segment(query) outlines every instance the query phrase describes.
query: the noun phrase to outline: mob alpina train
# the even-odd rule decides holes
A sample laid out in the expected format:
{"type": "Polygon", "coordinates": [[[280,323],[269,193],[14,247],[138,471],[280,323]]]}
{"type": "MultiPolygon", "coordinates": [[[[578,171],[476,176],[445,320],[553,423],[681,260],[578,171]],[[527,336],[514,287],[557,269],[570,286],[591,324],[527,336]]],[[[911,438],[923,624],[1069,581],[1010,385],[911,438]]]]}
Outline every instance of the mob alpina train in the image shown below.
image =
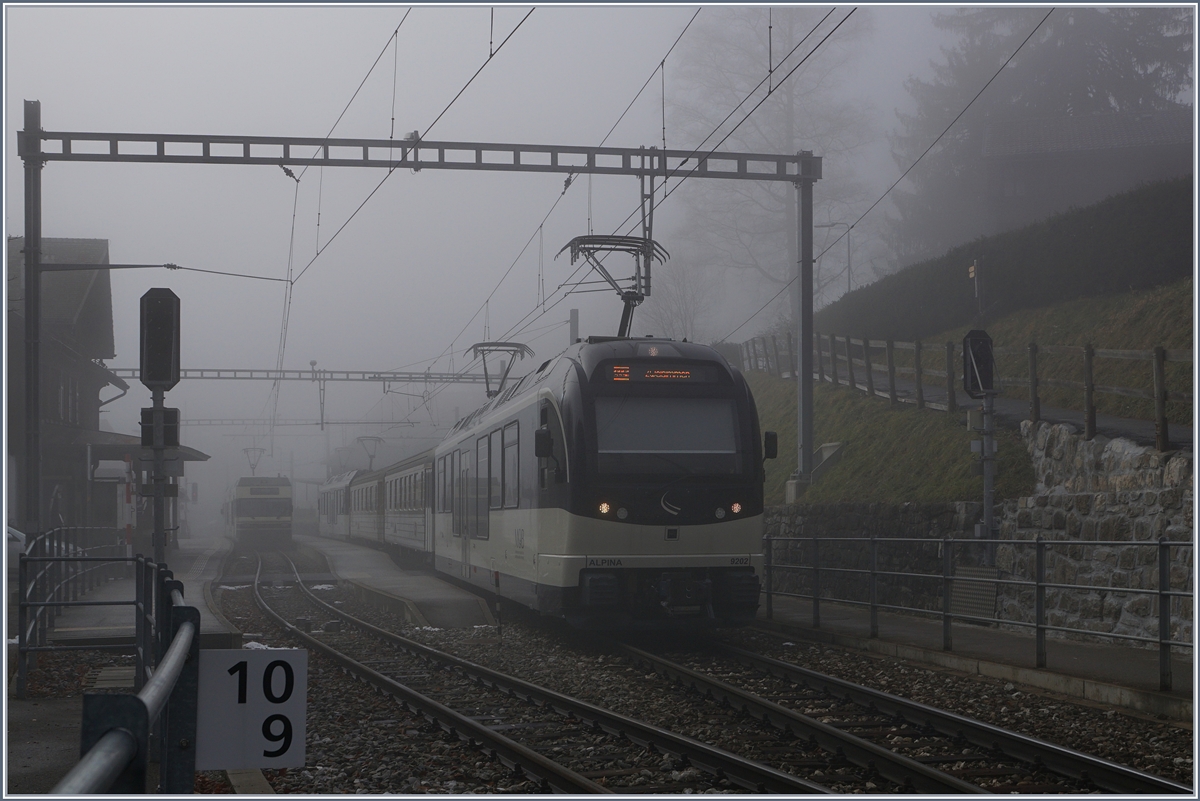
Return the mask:
{"type": "Polygon", "coordinates": [[[775,433],[761,437],[755,403],[743,376],[710,346],[655,338],[592,337],[574,345],[507,388],[458,423],[436,448],[379,470],[345,473],[322,485],[319,504],[320,534],[419,554],[438,571],[465,580],[545,614],[563,617],[578,626],[628,628],[734,625],[751,621],[757,609],[760,586],[764,459],[775,457],[775,433]]]}

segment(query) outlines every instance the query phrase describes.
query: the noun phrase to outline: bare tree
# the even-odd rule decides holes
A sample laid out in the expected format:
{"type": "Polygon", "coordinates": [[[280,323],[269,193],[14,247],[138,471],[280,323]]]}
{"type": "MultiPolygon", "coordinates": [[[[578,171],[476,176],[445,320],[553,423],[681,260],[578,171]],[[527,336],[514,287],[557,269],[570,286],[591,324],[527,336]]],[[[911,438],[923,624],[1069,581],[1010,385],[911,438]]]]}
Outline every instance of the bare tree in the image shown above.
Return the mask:
{"type": "Polygon", "coordinates": [[[698,265],[673,262],[656,269],[652,294],[639,310],[640,320],[637,324],[639,330],[680,340],[699,341],[720,333],[710,330],[709,322],[717,301],[718,282],[710,269],[698,265]]]}
{"type": "MultiPolygon", "coordinates": [[[[873,136],[866,106],[838,93],[856,42],[869,28],[868,14],[853,17],[784,82],[780,81],[841,17],[837,13],[818,26],[826,10],[813,7],[775,8],[707,7],[680,46],[681,53],[669,115],[670,147],[714,147],[763,95],[771,95],[722,145],[723,149],[779,153],[809,150],[823,157],[825,172],[816,197],[816,221],[851,221],[866,199],[863,188],[853,176],[852,158],[873,136]],[[722,123],[722,119],[749,94],[753,99],[722,123]],[[787,59],[783,58],[814,28],[816,32],[787,59]],[[771,71],[772,77],[755,89],[771,71]]],[[[796,192],[791,185],[774,183],[694,181],[681,188],[685,219],[672,238],[688,240],[707,266],[744,273],[739,284],[756,286],[759,294],[769,297],[794,276],[797,254],[796,192]]],[[[844,274],[844,259],[838,264],[830,254],[817,286],[829,286],[833,273],[844,274]]]]}

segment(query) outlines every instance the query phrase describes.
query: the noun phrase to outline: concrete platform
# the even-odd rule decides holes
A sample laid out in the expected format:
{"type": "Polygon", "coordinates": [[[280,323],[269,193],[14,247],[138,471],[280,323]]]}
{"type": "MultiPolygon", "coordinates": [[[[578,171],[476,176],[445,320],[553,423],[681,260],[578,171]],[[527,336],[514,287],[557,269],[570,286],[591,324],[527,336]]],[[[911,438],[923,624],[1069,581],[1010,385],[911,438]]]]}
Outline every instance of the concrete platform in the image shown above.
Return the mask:
{"type": "MultiPolygon", "coordinates": [[[[215,611],[206,585],[216,577],[222,559],[230,547],[229,540],[185,540],[179,548],[167,549],[166,560],[176,579],[183,583],[185,601],[200,610],[201,620],[200,647],[212,649],[241,648],[241,633],[215,611]]],[[[50,644],[76,645],[93,644],[134,644],[135,614],[131,605],[67,607],[47,634],[50,644]]],[[[135,582],[130,578],[109,581],[83,596],[81,601],[133,601],[136,594],[135,582]]]]}
{"type": "Polygon", "coordinates": [[[482,625],[495,625],[495,621],[485,601],[474,594],[422,571],[402,569],[379,551],[347,542],[312,536],[293,536],[297,545],[319,551],[328,559],[331,572],[341,580],[348,583],[367,600],[387,606],[406,616],[412,624],[442,628],[464,628],[482,625]]]}
{"type": "Polygon", "coordinates": [[[1033,634],[968,623],[952,623],[950,652],[942,649],[942,620],[879,611],[877,638],[870,638],[869,608],[823,601],[820,606],[820,628],[813,627],[811,601],[775,596],[772,619],[766,618],[765,599],[760,608],[757,624],[801,639],[830,643],[882,655],[984,675],[1106,705],[1173,720],[1192,722],[1194,689],[1193,656],[1189,653],[1172,654],[1172,690],[1160,691],[1158,649],[1141,648],[1117,642],[1085,642],[1046,637],[1046,668],[1036,667],[1036,641],[1033,634]]]}

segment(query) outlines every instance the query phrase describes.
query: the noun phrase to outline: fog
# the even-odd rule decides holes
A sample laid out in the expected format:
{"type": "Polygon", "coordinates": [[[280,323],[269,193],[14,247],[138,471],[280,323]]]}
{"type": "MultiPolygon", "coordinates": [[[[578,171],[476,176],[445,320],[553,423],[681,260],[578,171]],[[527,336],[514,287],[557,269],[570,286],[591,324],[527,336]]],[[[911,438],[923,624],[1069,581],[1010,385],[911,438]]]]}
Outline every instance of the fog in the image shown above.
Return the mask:
{"type": "MultiPolygon", "coordinates": [[[[8,236],[23,236],[23,175],[15,144],[24,100],[39,100],[45,130],[296,136],[326,136],[344,137],[400,139],[416,129],[432,140],[598,146],[696,12],[695,7],[538,7],[489,62],[493,52],[530,11],[522,7],[238,7],[5,7],[5,225],[8,236]],[[384,45],[408,12],[393,45],[384,45]]],[[[563,175],[397,169],[355,214],[385,175],[384,169],[310,168],[296,182],[277,166],[49,163],[43,171],[43,237],[106,238],[112,263],[161,263],[280,279],[295,275],[283,366],[294,369],[381,370],[463,369],[472,342],[516,338],[537,352],[513,371],[518,376],[568,345],[568,309],[580,309],[581,335],[614,334],[622,307],[614,292],[565,295],[559,286],[574,270],[560,248],[581,233],[613,233],[639,203],[635,178],[577,177],[565,193],[563,175]]],[[[188,465],[188,480],[200,483],[201,517],[212,517],[234,479],[249,472],[243,448],[266,447],[257,474],[283,472],[302,482],[320,482],[331,468],[367,466],[358,436],[384,437],[376,466],[428,446],[484,399],[481,386],[392,386],[329,382],[326,393],[326,426],[185,427],[183,442],[212,456],[208,463],[188,465]],[[406,422],[414,425],[343,425],[358,420],[406,422]]],[[[170,287],[181,299],[183,368],[274,368],[280,346],[286,283],[158,269],[111,271],[117,367],[137,367],[138,299],[150,287],[170,287]]],[[[925,74],[943,39],[920,6],[861,9],[861,31],[850,41],[840,92],[869,111],[872,121],[853,169],[866,192],[881,192],[897,175],[884,136],[907,99],[901,83],[911,73],[925,74]]],[[[184,418],[318,419],[318,386],[309,382],[283,382],[276,408],[267,382],[183,381],[166,396],[184,418]]],[[[665,111],[679,83],[675,53],[607,139],[609,146],[662,146],[665,111]]],[[[727,291],[706,311],[705,339],[719,338],[741,323],[778,288],[719,275],[727,291]]],[[[150,394],[133,381],[129,395],[104,408],[102,427],[131,435],[150,394]]],[[[670,252],[687,252],[687,243],[672,238],[682,227],[682,204],[672,196],[655,213],[655,236],[670,252]]],[[[653,295],[635,317],[635,334],[664,333],[647,327],[653,295]]],[[[694,146],[669,127],[664,133],[671,148],[694,146]]]]}

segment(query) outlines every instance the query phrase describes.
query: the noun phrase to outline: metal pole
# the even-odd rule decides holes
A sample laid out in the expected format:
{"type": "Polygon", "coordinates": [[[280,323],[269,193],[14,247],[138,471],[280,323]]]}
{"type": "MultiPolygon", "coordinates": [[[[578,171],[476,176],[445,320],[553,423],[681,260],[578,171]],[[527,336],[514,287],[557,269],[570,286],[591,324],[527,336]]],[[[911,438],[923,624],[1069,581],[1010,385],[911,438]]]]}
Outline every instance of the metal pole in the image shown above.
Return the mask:
{"type": "MultiPolygon", "coordinates": [[[[812,365],[813,343],[813,183],[817,176],[810,171],[817,166],[804,159],[801,163],[801,171],[810,173],[796,183],[799,198],[798,211],[798,241],[800,245],[798,252],[797,276],[800,286],[796,295],[798,307],[794,312],[798,327],[801,359],[797,391],[797,476],[809,476],[813,467],[813,396],[812,365]]],[[[812,156],[811,152],[803,151],[800,156],[812,156]]]]}
{"type": "Polygon", "coordinates": [[[42,145],[41,139],[40,101],[24,101],[24,128],[18,139],[20,154],[24,162],[24,196],[25,206],[24,267],[25,407],[24,411],[25,433],[25,518],[24,531],[30,539],[40,534],[40,491],[41,471],[40,448],[40,364],[41,196],[42,145]]]}
{"type": "Polygon", "coordinates": [[[868,396],[873,398],[876,396],[873,377],[873,368],[871,358],[871,341],[864,336],[863,341],[864,369],[866,380],[866,389],[868,396]]]}
{"type": "Polygon", "coordinates": [[[957,412],[956,384],[954,371],[955,353],[955,346],[954,342],[946,342],[946,376],[947,398],[947,412],[957,412]]]}
{"type": "Polygon", "coordinates": [[[773,540],[769,537],[764,537],[764,561],[766,610],[766,616],[768,620],[773,619],[773,540]]]}
{"type": "Polygon", "coordinates": [[[921,360],[922,347],[921,342],[918,340],[914,342],[914,364],[916,387],[916,405],[919,410],[925,407],[923,387],[922,365],[921,360]]]}
{"type": "Polygon", "coordinates": [[[167,479],[164,469],[165,448],[164,443],[164,391],[160,389],[152,389],[153,424],[153,487],[154,491],[153,502],[153,556],[156,563],[165,563],[165,490],[167,479]]]}
{"type": "Polygon", "coordinates": [[[896,388],[895,375],[894,342],[888,338],[885,342],[885,350],[887,367],[889,400],[892,405],[898,404],[896,388]]]}
{"type": "Polygon", "coordinates": [[[1036,667],[1044,668],[1047,662],[1046,651],[1045,610],[1045,543],[1040,535],[1036,540],[1035,583],[1035,599],[1036,667]]]}
{"type": "Polygon", "coordinates": [[[1166,537],[1160,537],[1158,546],[1159,586],[1159,656],[1160,690],[1171,691],[1173,682],[1169,642],[1171,638],[1171,599],[1169,594],[1170,588],[1170,568],[1169,545],[1166,537]]]}
{"type": "Polygon", "coordinates": [[[820,570],[819,547],[819,540],[815,535],[812,539],[813,547],[813,589],[812,612],[813,628],[820,628],[820,570]]]}
{"type": "Polygon", "coordinates": [[[942,614],[943,624],[943,650],[952,652],[952,619],[951,612],[952,562],[951,543],[949,538],[945,537],[942,544],[943,560],[942,559],[943,585],[942,614]]]}
{"type": "Polygon", "coordinates": [[[870,613],[870,638],[878,638],[877,573],[877,538],[872,534],[870,541],[870,578],[869,591],[870,613]]]}
{"type": "Polygon", "coordinates": [[[983,508],[986,545],[986,564],[990,566],[995,564],[995,541],[994,496],[995,470],[994,409],[995,391],[987,391],[983,400],[983,452],[981,456],[984,471],[983,508]]]}
{"type": "Polygon", "coordinates": [[[856,381],[854,371],[852,348],[852,344],[850,336],[846,335],[844,339],[847,363],[847,385],[853,390],[857,389],[856,381]]]}
{"type": "Polygon", "coordinates": [[[579,309],[570,309],[569,326],[569,334],[570,338],[569,345],[575,344],[579,337],[579,309]]]}

